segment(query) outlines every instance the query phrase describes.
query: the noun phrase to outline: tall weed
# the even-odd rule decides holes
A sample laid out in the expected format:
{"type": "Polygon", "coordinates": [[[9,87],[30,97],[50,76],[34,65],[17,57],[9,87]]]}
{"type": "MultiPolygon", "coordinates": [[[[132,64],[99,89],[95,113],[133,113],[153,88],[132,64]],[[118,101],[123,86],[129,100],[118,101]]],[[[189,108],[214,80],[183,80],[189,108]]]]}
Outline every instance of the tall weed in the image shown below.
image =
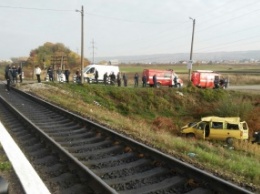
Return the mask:
{"type": "Polygon", "coordinates": [[[212,109],[213,114],[224,117],[237,116],[241,118],[242,119],[246,119],[249,114],[253,109],[253,106],[251,102],[240,98],[239,99],[231,98],[230,96],[226,96],[224,97],[218,101],[216,108],[213,111],[212,109]]]}

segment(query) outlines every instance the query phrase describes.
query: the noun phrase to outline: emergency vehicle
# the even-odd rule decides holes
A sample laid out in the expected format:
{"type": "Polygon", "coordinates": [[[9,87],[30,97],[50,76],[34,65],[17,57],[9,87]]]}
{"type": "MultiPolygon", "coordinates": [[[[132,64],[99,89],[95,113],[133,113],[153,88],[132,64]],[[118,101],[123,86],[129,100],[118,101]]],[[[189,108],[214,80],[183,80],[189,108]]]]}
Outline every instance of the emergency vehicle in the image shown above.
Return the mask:
{"type": "Polygon", "coordinates": [[[183,86],[183,82],[173,70],[166,70],[148,69],[144,69],[143,72],[143,77],[145,74],[147,82],[147,86],[148,85],[152,87],[154,86],[153,77],[155,75],[156,75],[157,83],[157,87],[163,86],[176,87],[181,87],[183,86]],[[175,82],[176,80],[176,84],[175,82]]]}
{"type": "Polygon", "coordinates": [[[226,79],[222,79],[221,76],[222,75],[218,73],[210,70],[195,70],[197,71],[193,71],[191,77],[191,81],[194,86],[201,88],[217,88],[221,87],[222,88],[226,88],[227,86],[228,81],[226,79]]]}

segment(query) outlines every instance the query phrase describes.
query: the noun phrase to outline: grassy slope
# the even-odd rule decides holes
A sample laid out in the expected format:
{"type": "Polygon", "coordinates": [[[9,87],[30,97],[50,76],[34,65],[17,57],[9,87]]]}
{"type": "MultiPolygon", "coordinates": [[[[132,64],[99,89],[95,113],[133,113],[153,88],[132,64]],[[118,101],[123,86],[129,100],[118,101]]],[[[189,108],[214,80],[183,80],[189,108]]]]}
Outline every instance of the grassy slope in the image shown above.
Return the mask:
{"type": "MultiPolygon", "coordinates": [[[[188,141],[184,138],[180,138],[178,134],[180,127],[190,121],[200,119],[200,117],[207,115],[230,116],[240,116],[247,121],[251,130],[260,130],[260,96],[255,94],[246,95],[241,93],[229,91],[201,90],[194,88],[190,88],[181,90],[183,96],[177,93],[178,91],[173,89],[167,88],[156,89],[152,88],[135,88],[131,87],[132,75],[136,72],[141,73],[143,68],[147,67],[129,65],[120,67],[121,71],[129,73],[130,88],[122,88],[99,85],[88,85],[80,86],[73,84],[54,84],[53,87],[45,87],[37,85],[36,89],[32,84],[30,92],[36,92],[41,96],[55,103],[65,107],[125,134],[129,135],[147,144],[152,145],[165,152],[182,159],[192,164],[239,183],[259,185],[260,179],[260,166],[259,162],[260,156],[260,146],[243,143],[236,143],[233,149],[227,149],[222,143],[216,142],[194,141],[188,141]],[[197,154],[194,158],[187,157],[190,152],[197,154]]],[[[216,67],[214,65],[214,70],[228,70],[259,69],[259,66],[234,65],[234,66],[223,65],[216,67]]],[[[160,66],[164,69],[172,68],[178,72],[183,79],[187,78],[185,66],[177,66],[173,68],[169,66],[160,66]]],[[[240,84],[252,80],[244,75],[234,75],[233,83],[240,84]]],[[[198,65],[193,69],[213,69],[208,65],[204,66],[198,65]]],[[[257,80],[248,84],[259,84],[259,76],[254,76],[257,80]]],[[[3,79],[3,67],[1,67],[0,78],[3,79]]],[[[148,68],[157,68],[158,66],[152,66],[148,68]]]]}
{"type": "Polygon", "coordinates": [[[158,89],[150,88],[135,88],[131,87],[127,88],[101,85],[86,85],[82,86],[74,84],[48,84],[48,86],[38,86],[29,89],[33,92],[37,91],[39,95],[61,106],[65,107],[125,134],[127,134],[145,143],[152,145],[165,152],[182,159],[194,165],[208,170],[220,176],[222,176],[238,183],[242,183],[258,185],[260,178],[260,146],[249,144],[251,143],[238,142],[234,145],[234,149],[229,149],[221,142],[191,141],[178,136],[180,127],[190,121],[199,119],[203,116],[209,115],[228,116],[239,116],[247,121],[252,131],[260,128],[260,118],[259,95],[247,95],[240,93],[221,90],[201,90],[192,87],[179,90],[171,88],[162,88],[158,89]],[[194,158],[187,157],[190,152],[197,154],[194,158]]]}

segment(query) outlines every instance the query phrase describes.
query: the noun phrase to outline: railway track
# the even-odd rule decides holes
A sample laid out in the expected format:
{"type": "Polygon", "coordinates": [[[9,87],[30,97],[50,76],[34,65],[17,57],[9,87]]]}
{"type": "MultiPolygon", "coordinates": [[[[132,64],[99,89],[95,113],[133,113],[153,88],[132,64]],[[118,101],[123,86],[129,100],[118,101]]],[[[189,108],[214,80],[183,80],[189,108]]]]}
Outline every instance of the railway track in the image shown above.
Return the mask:
{"type": "Polygon", "coordinates": [[[252,192],[217,177],[196,168],[177,159],[167,155],[107,128],[72,113],[21,91],[15,89],[10,92],[4,92],[4,86],[0,84],[0,118],[5,126],[24,152],[51,192],[52,193],[120,193],[124,194],[131,193],[157,193],[174,193],[205,194],[212,193],[216,194],[233,193],[252,193],[252,192]]]}

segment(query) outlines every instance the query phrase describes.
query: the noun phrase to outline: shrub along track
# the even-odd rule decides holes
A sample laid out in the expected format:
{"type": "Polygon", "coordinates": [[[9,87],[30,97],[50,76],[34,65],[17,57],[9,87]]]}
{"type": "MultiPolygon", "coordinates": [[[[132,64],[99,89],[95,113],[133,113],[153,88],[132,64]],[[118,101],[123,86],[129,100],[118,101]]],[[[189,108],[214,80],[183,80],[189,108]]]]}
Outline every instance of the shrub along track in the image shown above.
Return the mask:
{"type": "Polygon", "coordinates": [[[111,130],[39,99],[17,90],[13,90],[10,92],[2,92],[5,88],[0,84],[1,103],[0,104],[0,116],[3,123],[13,136],[26,154],[28,158],[52,193],[144,193],[188,193],[192,194],[215,193],[251,193],[251,192],[202,171],[149,147],[135,141],[111,130]]]}

